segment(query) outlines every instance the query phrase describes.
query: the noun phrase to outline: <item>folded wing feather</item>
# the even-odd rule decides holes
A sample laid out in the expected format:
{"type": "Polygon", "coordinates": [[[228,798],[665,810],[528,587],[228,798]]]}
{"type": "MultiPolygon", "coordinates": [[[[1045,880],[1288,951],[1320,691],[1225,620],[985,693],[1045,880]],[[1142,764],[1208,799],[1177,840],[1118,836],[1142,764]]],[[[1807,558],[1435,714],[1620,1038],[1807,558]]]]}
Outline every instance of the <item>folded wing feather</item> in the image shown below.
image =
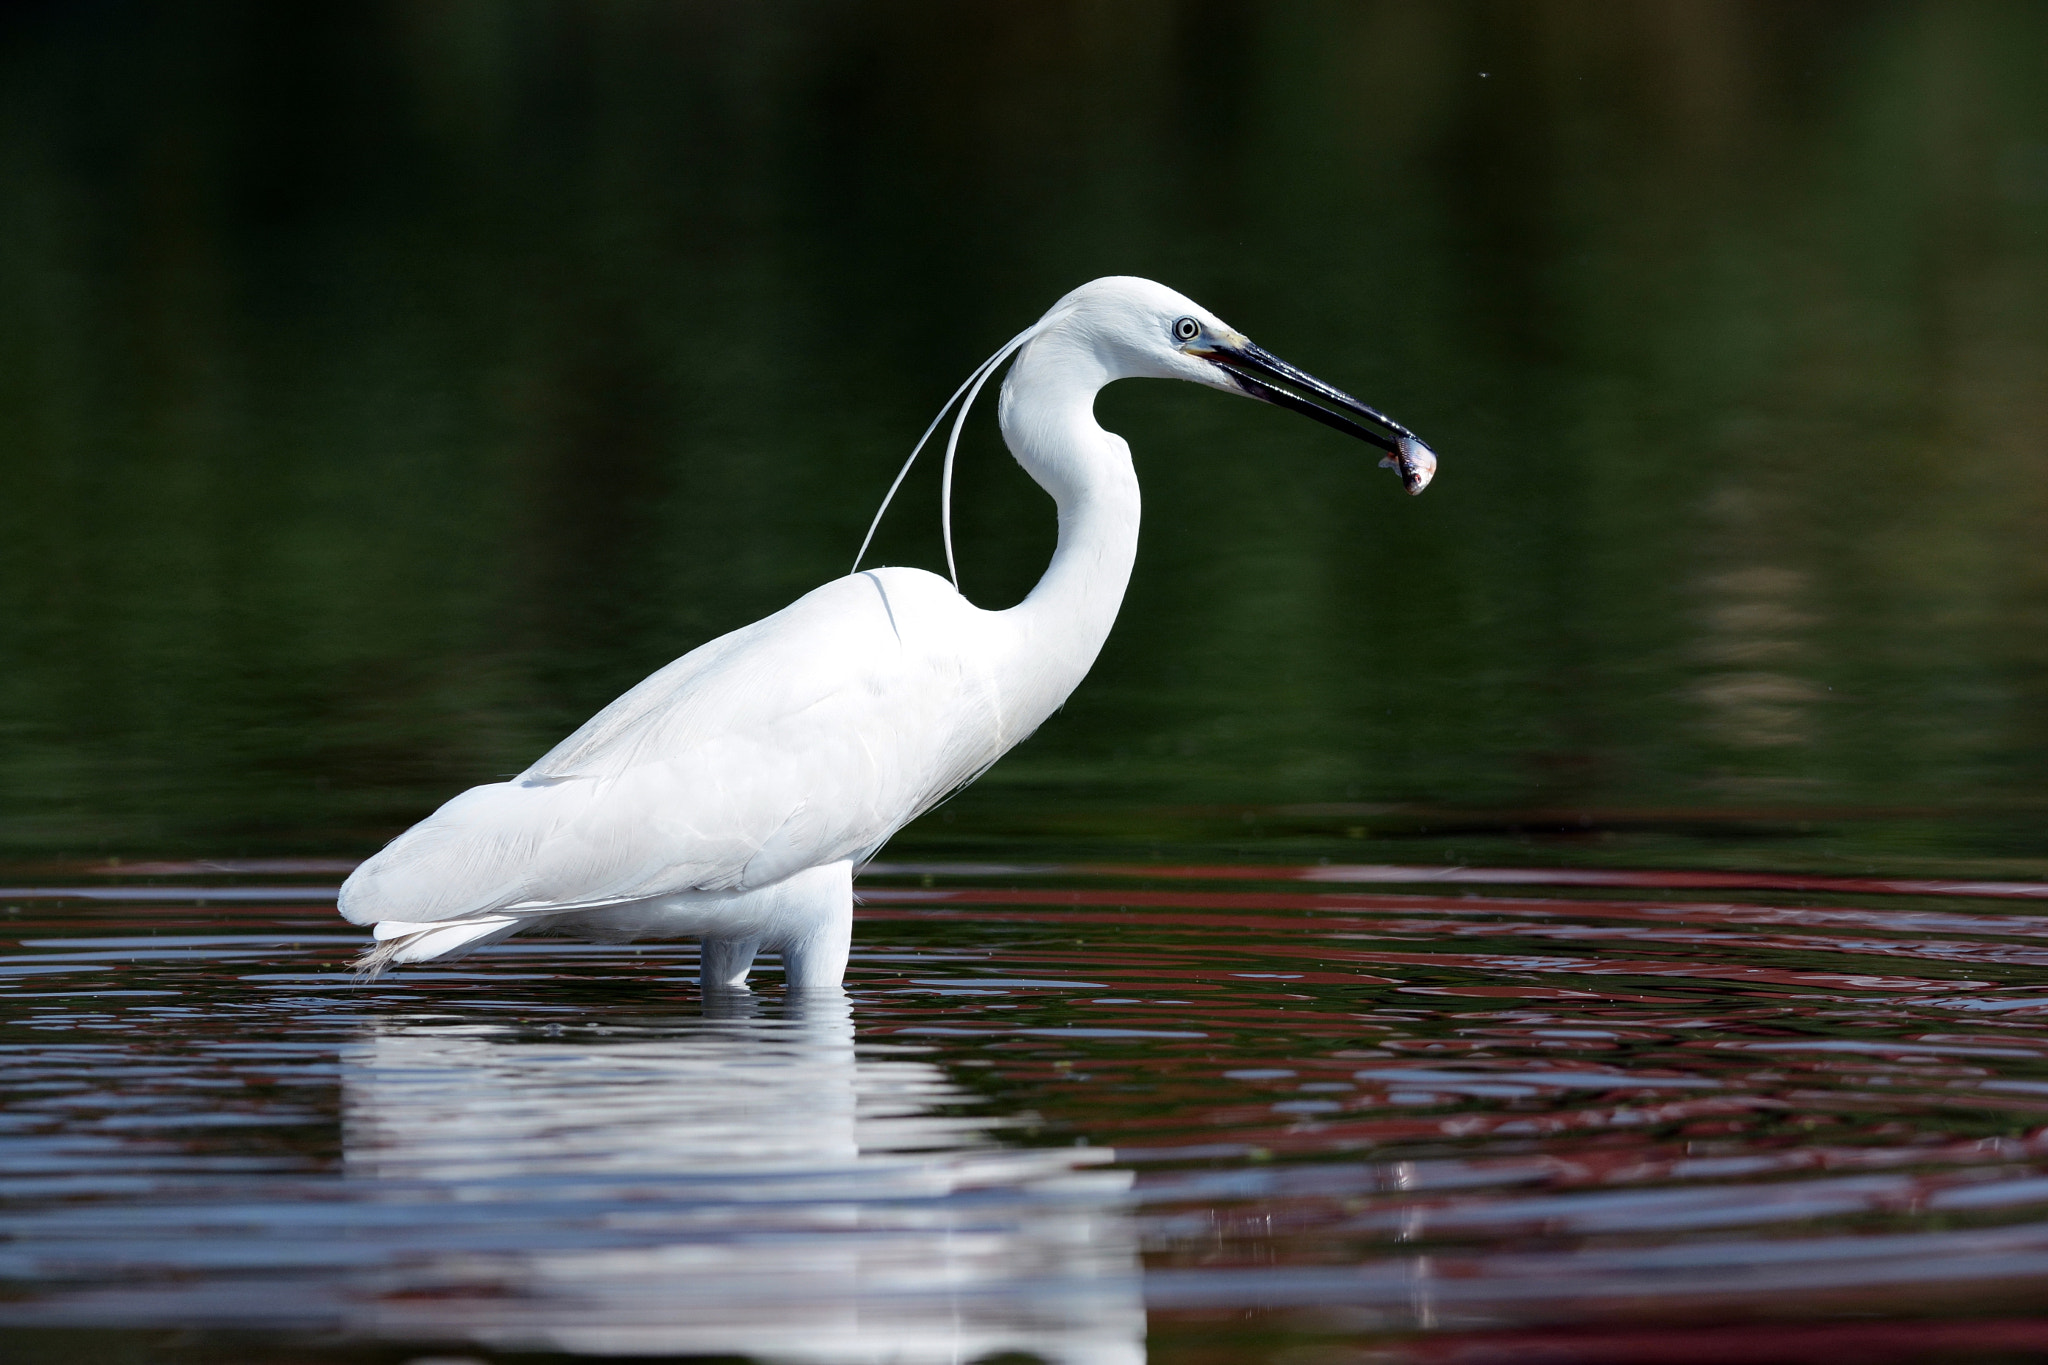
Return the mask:
{"type": "Polygon", "coordinates": [[[980,771],[1007,747],[991,680],[963,674],[956,637],[982,617],[939,579],[915,570],[881,570],[828,583],[785,610],[699,648],[650,676],[591,719],[517,778],[464,791],[357,869],[342,890],[341,913],[356,924],[396,919],[417,925],[489,914],[535,915],[691,890],[742,890],[771,883],[805,867],[865,854],[908,820],[980,771]]]}

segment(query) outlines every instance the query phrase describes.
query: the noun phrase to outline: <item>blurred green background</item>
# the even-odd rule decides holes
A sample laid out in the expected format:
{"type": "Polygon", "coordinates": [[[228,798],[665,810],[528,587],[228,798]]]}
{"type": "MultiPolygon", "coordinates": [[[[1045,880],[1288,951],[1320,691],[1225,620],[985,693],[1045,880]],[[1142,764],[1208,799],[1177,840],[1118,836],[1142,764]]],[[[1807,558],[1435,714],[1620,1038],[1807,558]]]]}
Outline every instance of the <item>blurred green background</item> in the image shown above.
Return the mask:
{"type": "MultiPolygon", "coordinates": [[[[905,448],[966,370],[1077,282],[1112,272],[1165,280],[1279,353],[1416,426],[1442,455],[1436,487],[1411,501],[1361,446],[1274,410],[1180,384],[1117,385],[1099,411],[1136,449],[1148,513],[1137,575],[1109,649],[1070,706],[966,795],[900,836],[895,853],[1651,861],[2048,872],[2048,6],[2036,3],[466,3],[11,6],[0,20],[0,852],[13,863],[174,854],[364,853],[461,787],[518,770],[600,704],[663,662],[843,571],[905,448]]],[[[1030,585],[1052,546],[1051,506],[1008,460],[984,410],[964,454],[957,514],[969,596],[1006,606],[1030,585]]],[[[938,566],[935,467],[913,481],[880,540],[881,561],[938,566]]]]}

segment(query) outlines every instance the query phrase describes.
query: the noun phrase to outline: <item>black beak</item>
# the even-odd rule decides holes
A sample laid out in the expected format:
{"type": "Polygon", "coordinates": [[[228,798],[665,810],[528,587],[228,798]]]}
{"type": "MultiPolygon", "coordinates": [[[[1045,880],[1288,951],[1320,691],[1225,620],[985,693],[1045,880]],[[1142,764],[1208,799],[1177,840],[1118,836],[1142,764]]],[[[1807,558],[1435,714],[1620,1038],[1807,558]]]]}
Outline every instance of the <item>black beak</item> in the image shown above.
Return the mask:
{"type": "Polygon", "coordinates": [[[1361,401],[1291,365],[1249,341],[1219,344],[1193,353],[1226,368],[1234,384],[1249,396],[1291,410],[1388,452],[1380,466],[1397,469],[1409,494],[1419,494],[1428,484],[1436,471],[1436,455],[1412,431],[1361,401]],[[1393,433],[1389,437],[1360,424],[1359,417],[1393,433]],[[1301,390],[1323,401],[1318,403],[1293,390],[1301,390]]]}

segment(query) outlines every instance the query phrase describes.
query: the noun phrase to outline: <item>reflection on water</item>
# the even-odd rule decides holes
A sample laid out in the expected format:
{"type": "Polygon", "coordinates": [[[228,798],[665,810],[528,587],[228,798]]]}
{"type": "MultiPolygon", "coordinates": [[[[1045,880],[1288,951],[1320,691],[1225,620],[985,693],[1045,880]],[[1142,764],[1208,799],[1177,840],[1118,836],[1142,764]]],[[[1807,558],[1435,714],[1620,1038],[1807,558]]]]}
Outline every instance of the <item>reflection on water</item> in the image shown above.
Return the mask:
{"type": "Polygon", "coordinates": [[[731,1353],[773,1362],[971,1361],[1013,1352],[1050,1361],[1290,1365],[1341,1345],[1383,1362],[1986,1359],[2048,1347],[2048,994],[2044,885],[1696,872],[1323,865],[877,867],[865,880],[847,1000],[789,1003],[768,970],[755,996],[702,998],[690,948],[510,941],[459,965],[356,987],[321,884],[225,884],[219,867],[160,865],[133,894],[119,883],[0,890],[18,946],[0,957],[0,1337],[19,1328],[233,1330],[243,1355],[284,1365],[309,1340],[569,1353],[731,1353]],[[1871,1318],[1897,1329],[1884,1357],[1866,1339],[1871,1318]]]}
{"type": "Polygon", "coordinates": [[[931,1061],[877,1047],[858,1052],[847,1002],[812,999],[770,1018],[747,998],[711,1004],[703,1028],[585,1030],[577,1041],[543,1041],[494,1025],[380,1025],[342,1053],[343,1167],[350,1193],[433,1229],[431,1241],[385,1273],[351,1327],[418,1340],[456,1334],[493,1344],[606,1353],[734,1353],[771,1360],[953,1362],[1020,1350],[1072,1365],[1124,1365],[1144,1359],[1135,1238],[1124,1205],[1130,1174],[1096,1168],[1111,1154],[1095,1149],[1015,1149],[994,1142],[987,1118],[958,1112],[970,1099],[931,1061]]]}

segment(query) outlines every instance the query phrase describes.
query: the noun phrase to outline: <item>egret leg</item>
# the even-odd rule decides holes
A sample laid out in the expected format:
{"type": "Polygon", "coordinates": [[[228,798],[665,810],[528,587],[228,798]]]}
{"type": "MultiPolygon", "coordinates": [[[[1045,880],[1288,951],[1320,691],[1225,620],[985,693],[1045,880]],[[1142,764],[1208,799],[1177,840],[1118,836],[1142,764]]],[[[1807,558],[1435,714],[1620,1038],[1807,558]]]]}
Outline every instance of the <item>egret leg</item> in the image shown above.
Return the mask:
{"type": "Polygon", "coordinates": [[[700,947],[700,985],[705,989],[746,989],[748,973],[761,946],[761,937],[756,935],[742,938],[703,938],[700,947]]]}
{"type": "Polygon", "coordinates": [[[841,989],[850,950],[852,914],[852,863],[841,862],[806,873],[807,908],[814,916],[803,932],[782,944],[786,987],[792,991],[820,991],[841,989]]]}

